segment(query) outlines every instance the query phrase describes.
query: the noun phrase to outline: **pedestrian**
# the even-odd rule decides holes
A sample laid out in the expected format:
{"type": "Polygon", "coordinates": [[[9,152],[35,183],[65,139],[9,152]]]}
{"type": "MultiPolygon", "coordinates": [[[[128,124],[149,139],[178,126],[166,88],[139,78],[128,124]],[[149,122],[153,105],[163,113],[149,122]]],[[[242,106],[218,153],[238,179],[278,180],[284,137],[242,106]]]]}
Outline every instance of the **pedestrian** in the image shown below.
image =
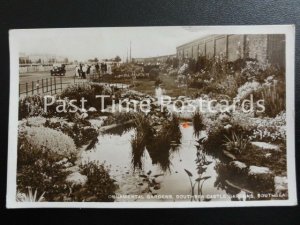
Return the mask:
{"type": "Polygon", "coordinates": [[[82,68],[82,79],[86,79],[87,65],[83,65],[82,68]]]}
{"type": "Polygon", "coordinates": [[[96,63],[95,67],[97,75],[98,74],[99,74],[100,71],[99,70],[100,68],[98,63],[96,63]]]}
{"type": "Polygon", "coordinates": [[[104,67],[104,72],[107,73],[107,68],[108,70],[107,65],[105,62],[104,67]]]}
{"type": "Polygon", "coordinates": [[[79,75],[82,79],[83,70],[82,72],[82,67],[83,67],[81,63],[79,65],[79,75]]]}
{"type": "Polygon", "coordinates": [[[75,77],[80,77],[80,67],[77,65],[75,68],[75,77]]]}

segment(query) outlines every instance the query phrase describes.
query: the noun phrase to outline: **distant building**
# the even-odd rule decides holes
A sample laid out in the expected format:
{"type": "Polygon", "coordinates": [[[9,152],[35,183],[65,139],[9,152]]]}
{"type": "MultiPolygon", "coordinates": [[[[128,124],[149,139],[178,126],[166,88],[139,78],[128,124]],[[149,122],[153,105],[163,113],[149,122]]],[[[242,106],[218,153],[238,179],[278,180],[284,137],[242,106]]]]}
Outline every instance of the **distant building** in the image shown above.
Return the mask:
{"type": "Polygon", "coordinates": [[[29,57],[24,53],[20,53],[19,58],[19,63],[22,64],[27,64],[31,63],[29,57]]]}
{"type": "Polygon", "coordinates": [[[132,61],[136,63],[151,64],[164,63],[169,59],[171,59],[176,58],[176,54],[171,54],[173,55],[166,55],[154,57],[140,58],[132,58],[132,61]]]}
{"type": "Polygon", "coordinates": [[[21,64],[39,64],[64,63],[68,63],[68,58],[60,56],[47,54],[30,54],[26,55],[25,53],[20,53],[19,58],[20,65],[21,64]]]}
{"type": "Polygon", "coordinates": [[[264,63],[268,62],[272,64],[282,66],[280,67],[285,67],[285,35],[281,34],[248,34],[246,35],[233,34],[229,35],[212,35],[197,39],[179,46],[176,49],[176,54],[178,59],[183,60],[188,58],[192,58],[196,59],[200,56],[204,56],[210,58],[221,55],[227,58],[228,61],[234,61],[240,58],[252,58],[264,63]]]}

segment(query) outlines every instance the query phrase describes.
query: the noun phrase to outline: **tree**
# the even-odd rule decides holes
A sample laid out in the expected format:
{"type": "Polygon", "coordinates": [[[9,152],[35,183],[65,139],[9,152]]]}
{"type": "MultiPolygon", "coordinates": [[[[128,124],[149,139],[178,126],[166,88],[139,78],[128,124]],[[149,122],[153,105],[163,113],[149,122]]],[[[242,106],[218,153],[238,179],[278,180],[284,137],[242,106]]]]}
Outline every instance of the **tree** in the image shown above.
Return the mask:
{"type": "Polygon", "coordinates": [[[159,69],[155,68],[151,69],[149,72],[149,76],[150,80],[156,80],[158,78],[159,74],[159,69]]]}
{"type": "Polygon", "coordinates": [[[178,68],[179,64],[179,59],[177,58],[173,58],[173,67],[174,69],[178,68]]]}
{"type": "Polygon", "coordinates": [[[116,62],[120,62],[121,60],[120,56],[116,56],[114,60],[116,62]]]}

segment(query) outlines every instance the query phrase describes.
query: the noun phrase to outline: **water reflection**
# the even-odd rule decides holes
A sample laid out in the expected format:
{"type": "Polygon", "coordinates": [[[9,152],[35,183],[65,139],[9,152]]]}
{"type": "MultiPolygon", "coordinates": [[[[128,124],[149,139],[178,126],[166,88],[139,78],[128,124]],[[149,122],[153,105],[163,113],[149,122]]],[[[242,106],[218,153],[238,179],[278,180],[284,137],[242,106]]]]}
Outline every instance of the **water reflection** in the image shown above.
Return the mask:
{"type": "MultiPolygon", "coordinates": [[[[82,152],[82,158],[83,162],[96,160],[103,162],[110,166],[110,175],[116,180],[119,187],[118,194],[144,194],[148,193],[149,189],[154,193],[160,195],[182,195],[182,198],[172,199],[160,199],[160,201],[191,201],[187,199],[184,196],[192,194],[188,176],[185,171],[185,169],[191,172],[195,176],[191,177],[194,182],[198,173],[197,168],[196,157],[197,151],[193,127],[192,125],[186,126],[181,125],[176,127],[180,132],[170,132],[174,128],[169,127],[174,123],[167,123],[168,126],[163,124],[155,130],[151,127],[146,126],[145,121],[139,121],[145,131],[141,132],[141,127],[134,125],[135,128],[127,129],[123,131],[105,133],[99,136],[99,142],[93,150],[82,152]],[[147,176],[146,178],[139,176],[147,176]],[[150,175],[147,174],[151,171],[150,175]]],[[[207,161],[211,162],[201,176],[204,177],[211,176],[205,182],[200,193],[204,195],[225,195],[226,191],[222,188],[215,185],[216,179],[218,176],[215,166],[218,162],[218,160],[204,153],[207,161]]],[[[212,201],[227,200],[231,200],[226,196],[223,198],[212,198],[212,201]]],[[[146,201],[133,199],[130,201],[146,201]]],[[[149,201],[158,201],[154,199],[149,201]]]]}
{"type": "Polygon", "coordinates": [[[180,144],[181,136],[181,132],[179,126],[179,120],[175,116],[169,121],[167,120],[164,122],[155,126],[151,126],[149,118],[142,117],[138,118],[136,124],[136,132],[131,141],[132,151],[132,157],[133,169],[142,169],[143,167],[142,160],[143,154],[146,149],[152,161],[152,164],[158,164],[163,171],[171,170],[170,169],[171,162],[170,157],[171,153],[175,151],[179,148],[180,144]]]}
{"type": "Polygon", "coordinates": [[[155,87],[155,98],[160,99],[163,95],[165,92],[161,87],[157,87],[156,89],[155,87]]]}
{"type": "Polygon", "coordinates": [[[118,135],[120,136],[124,134],[134,128],[134,123],[132,122],[130,123],[122,124],[121,126],[117,126],[106,130],[105,129],[104,134],[118,135]]]}

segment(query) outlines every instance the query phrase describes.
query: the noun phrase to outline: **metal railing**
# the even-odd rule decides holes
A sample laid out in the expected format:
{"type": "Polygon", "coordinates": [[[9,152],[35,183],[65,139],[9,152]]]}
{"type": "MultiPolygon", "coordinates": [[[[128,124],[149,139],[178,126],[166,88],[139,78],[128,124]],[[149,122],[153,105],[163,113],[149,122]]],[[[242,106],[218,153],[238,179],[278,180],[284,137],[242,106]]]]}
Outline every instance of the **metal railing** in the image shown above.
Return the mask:
{"type": "MultiPolygon", "coordinates": [[[[92,81],[94,80],[92,79],[98,77],[98,74],[88,75],[87,79],[82,79],[78,77],[74,76],[70,77],[51,77],[39,79],[33,81],[22,83],[19,84],[19,96],[28,96],[36,94],[51,94],[51,95],[60,93],[61,91],[69,85],[78,83],[82,83],[92,81]]],[[[96,83],[100,83],[108,86],[114,88],[122,89],[126,89],[131,86],[131,84],[127,84],[116,82],[105,81],[105,80],[101,81],[97,80],[99,81],[96,83]]]]}
{"type": "Polygon", "coordinates": [[[56,94],[63,90],[67,85],[76,83],[76,78],[74,77],[55,77],[54,75],[54,77],[38,79],[38,80],[28,82],[19,84],[19,96],[23,95],[27,96],[37,94],[44,94],[48,93],[52,94],[56,94]]]}

